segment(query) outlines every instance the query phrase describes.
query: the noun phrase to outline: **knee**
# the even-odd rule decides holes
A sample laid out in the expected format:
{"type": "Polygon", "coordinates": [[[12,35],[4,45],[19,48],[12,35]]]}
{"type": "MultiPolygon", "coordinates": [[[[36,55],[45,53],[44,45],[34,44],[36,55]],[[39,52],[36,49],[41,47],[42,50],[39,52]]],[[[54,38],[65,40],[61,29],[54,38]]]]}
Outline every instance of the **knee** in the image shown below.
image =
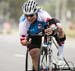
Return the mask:
{"type": "Polygon", "coordinates": [[[40,52],[41,51],[37,48],[33,48],[35,49],[30,50],[30,54],[32,58],[33,59],[37,58],[39,56],[40,52]]]}
{"type": "Polygon", "coordinates": [[[65,33],[62,28],[58,28],[57,32],[59,33],[57,35],[60,37],[58,38],[63,38],[65,35],[65,33]]]}
{"type": "Polygon", "coordinates": [[[66,35],[64,33],[64,36],[60,38],[58,34],[57,34],[54,36],[57,42],[61,47],[62,43],[63,45],[66,39],[66,35]]]}
{"type": "Polygon", "coordinates": [[[66,35],[63,36],[65,37],[59,38],[59,41],[57,41],[60,46],[62,46],[62,43],[63,45],[66,39],[66,35]]]}

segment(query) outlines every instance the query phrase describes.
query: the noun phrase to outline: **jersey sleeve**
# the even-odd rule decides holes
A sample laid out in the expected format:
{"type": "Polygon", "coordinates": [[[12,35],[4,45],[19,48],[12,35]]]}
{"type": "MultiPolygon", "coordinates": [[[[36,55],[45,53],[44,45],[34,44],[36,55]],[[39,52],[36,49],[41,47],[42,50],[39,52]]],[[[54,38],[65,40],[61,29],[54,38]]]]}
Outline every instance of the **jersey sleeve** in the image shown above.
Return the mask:
{"type": "Polygon", "coordinates": [[[46,21],[52,19],[52,18],[49,13],[43,10],[40,10],[40,14],[42,19],[43,19],[44,22],[48,22],[46,21]]]}
{"type": "Polygon", "coordinates": [[[22,16],[19,21],[19,28],[20,40],[24,40],[25,39],[27,35],[27,31],[25,18],[26,17],[22,16]]]}

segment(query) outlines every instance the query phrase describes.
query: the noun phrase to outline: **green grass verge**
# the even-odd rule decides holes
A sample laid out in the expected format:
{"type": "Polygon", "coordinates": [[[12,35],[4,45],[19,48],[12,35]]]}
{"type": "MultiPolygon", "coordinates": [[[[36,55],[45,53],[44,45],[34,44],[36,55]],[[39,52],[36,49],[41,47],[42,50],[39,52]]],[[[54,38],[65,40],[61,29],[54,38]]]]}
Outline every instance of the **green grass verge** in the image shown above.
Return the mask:
{"type": "Polygon", "coordinates": [[[75,39],[75,29],[71,30],[69,30],[69,29],[65,31],[67,36],[70,37],[74,37],[75,39]]]}

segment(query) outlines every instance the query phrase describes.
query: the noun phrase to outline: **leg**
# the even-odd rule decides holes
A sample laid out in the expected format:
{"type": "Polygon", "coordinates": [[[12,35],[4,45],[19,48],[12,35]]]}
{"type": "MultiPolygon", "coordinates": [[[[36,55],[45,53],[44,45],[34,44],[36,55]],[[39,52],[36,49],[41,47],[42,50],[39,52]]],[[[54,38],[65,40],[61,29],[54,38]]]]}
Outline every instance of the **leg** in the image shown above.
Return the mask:
{"type": "Polygon", "coordinates": [[[40,53],[40,49],[38,48],[34,48],[30,50],[30,53],[32,60],[33,65],[35,70],[38,71],[38,62],[40,53]]]}
{"type": "Polygon", "coordinates": [[[27,46],[29,49],[30,54],[32,59],[33,66],[35,70],[36,71],[38,71],[38,64],[40,52],[41,42],[41,37],[32,37],[31,40],[32,38],[31,42],[32,43],[27,46]]]}
{"type": "Polygon", "coordinates": [[[63,28],[58,28],[57,33],[55,36],[55,38],[59,46],[58,51],[58,58],[59,60],[63,60],[64,52],[64,42],[66,39],[66,37],[63,30],[61,29],[63,28]]]}
{"type": "Polygon", "coordinates": [[[57,37],[59,38],[56,38],[57,42],[59,45],[58,51],[59,53],[60,58],[62,56],[63,58],[64,47],[64,43],[66,39],[66,36],[62,28],[58,28],[58,29],[57,33],[58,31],[57,37]]]}

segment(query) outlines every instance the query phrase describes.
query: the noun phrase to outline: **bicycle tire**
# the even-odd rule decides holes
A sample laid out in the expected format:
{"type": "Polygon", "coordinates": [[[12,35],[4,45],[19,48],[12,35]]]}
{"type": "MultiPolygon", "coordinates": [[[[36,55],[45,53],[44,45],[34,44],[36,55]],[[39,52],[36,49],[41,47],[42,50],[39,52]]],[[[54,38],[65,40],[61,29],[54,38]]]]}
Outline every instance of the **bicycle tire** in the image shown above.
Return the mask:
{"type": "Polygon", "coordinates": [[[38,63],[38,71],[44,70],[49,71],[48,60],[48,56],[47,49],[41,49],[41,50],[38,63]]]}

